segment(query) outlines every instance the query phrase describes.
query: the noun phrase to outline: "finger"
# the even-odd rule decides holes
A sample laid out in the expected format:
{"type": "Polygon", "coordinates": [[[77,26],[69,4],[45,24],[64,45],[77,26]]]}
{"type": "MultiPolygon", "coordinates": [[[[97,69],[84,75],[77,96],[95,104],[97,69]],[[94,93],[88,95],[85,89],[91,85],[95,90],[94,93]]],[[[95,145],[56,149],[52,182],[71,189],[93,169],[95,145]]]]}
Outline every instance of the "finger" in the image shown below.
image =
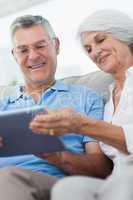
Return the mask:
{"type": "Polygon", "coordinates": [[[57,121],[62,119],[63,118],[70,118],[70,117],[73,113],[74,112],[73,109],[69,108],[62,108],[64,109],[60,109],[50,110],[46,109],[47,114],[46,112],[46,114],[40,113],[42,114],[36,115],[36,118],[35,116],[34,120],[47,121],[57,121]]]}
{"type": "Polygon", "coordinates": [[[70,129],[70,124],[71,122],[67,120],[54,121],[50,122],[39,121],[35,120],[36,121],[33,121],[28,125],[32,128],[45,128],[50,129],[54,128],[52,129],[57,128],[65,128],[70,129]]]}
{"type": "Polygon", "coordinates": [[[36,128],[32,129],[32,132],[36,134],[41,134],[48,135],[49,134],[49,130],[48,129],[40,128],[38,128],[34,129],[36,128]]]}
{"type": "Polygon", "coordinates": [[[34,121],[35,122],[31,122],[29,126],[29,128],[35,133],[39,133],[52,135],[51,134],[49,130],[53,130],[55,136],[56,135],[61,135],[69,132],[67,127],[65,127],[65,125],[61,123],[44,123],[46,124],[38,122],[34,121]]]}
{"type": "Polygon", "coordinates": [[[50,157],[52,153],[42,153],[38,154],[35,154],[36,156],[41,157],[46,157],[44,158],[50,157]]]}
{"type": "Polygon", "coordinates": [[[62,120],[63,116],[60,114],[55,113],[53,114],[44,114],[38,115],[32,120],[43,122],[54,122],[55,121],[56,122],[60,120],[62,120]]]}
{"type": "MultiPolygon", "coordinates": [[[[52,131],[54,131],[54,136],[60,136],[65,134],[68,133],[67,129],[60,129],[56,128],[52,131]]],[[[34,133],[44,134],[48,134],[51,135],[49,131],[49,129],[39,128],[36,130],[34,130],[34,133]]],[[[70,131],[69,134],[71,134],[70,131]]]]}

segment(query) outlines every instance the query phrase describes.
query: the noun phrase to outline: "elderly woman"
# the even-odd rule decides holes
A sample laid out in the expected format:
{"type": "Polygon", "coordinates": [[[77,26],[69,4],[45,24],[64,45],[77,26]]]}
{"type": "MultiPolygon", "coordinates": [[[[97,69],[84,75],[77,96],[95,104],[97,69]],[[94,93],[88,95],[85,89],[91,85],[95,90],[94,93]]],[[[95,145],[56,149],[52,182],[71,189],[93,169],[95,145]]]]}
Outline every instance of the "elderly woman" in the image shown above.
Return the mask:
{"type": "Polygon", "coordinates": [[[105,72],[109,73],[114,77],[114,82],[110,87],[110,100],[105,104],[104,121],[96,120],[80,114],[72,110],[68,109],[53,111],[46,115],[37,116],[31,124],[31,128],[35,131],[44,133],[48,132],[48,129],[52,129],[52,133],[58,135],[73,131],[82,134],[91,136],[100,141],[100,145],[102,150],[107,156],[113,160],[115,166],[112,174],[105,180],[86,177],[79,177],[67,178],[58,182],[54,188],[52,194],[52,200],[66,200],[70,199],[83,200],[93,200],[97,199],[106,200],[129,200],[133,199],[133,193],[131,188],[133,184],[133,163],[133,156],[131,155],[133,152],[133,80],[133,20],[127,15],[115,10],[102,10],[94,13],[87,18],[81,25],[78,32],[83,46],[87,54],[98,67],[105,72]]]}

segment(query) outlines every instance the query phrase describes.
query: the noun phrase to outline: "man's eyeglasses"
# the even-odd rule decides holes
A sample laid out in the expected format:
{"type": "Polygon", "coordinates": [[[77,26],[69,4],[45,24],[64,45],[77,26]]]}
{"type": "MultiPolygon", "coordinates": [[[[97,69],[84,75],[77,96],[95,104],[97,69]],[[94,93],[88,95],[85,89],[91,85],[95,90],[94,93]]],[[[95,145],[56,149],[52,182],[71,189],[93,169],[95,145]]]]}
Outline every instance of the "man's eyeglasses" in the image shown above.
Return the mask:
{"type": "Polygon", "coordinates": [[[15,50],[19,57],[20,55],[21,57],[24,56],[28,56],[29,54],[31,49],[39,53],[40,52],[45,51],[43,50],[47,50],[47,49],[50,44],[55,38],[54,38],[47,40],[43,40],[38,42],[33,45],[28,46],[24,45],[16,47],[15,50]]]}

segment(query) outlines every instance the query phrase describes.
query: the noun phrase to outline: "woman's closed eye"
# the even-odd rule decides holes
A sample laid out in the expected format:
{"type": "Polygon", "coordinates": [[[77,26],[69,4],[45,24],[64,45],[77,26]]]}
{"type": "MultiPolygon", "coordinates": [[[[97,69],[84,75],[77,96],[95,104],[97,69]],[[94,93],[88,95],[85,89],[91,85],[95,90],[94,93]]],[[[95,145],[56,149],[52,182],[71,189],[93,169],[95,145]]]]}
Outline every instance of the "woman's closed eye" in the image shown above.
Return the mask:
{"type": "Polygon", "coordinates": [[[95,39],[96,43],[101,43],[107,38],[104,36],[96,36],[95,39]]]}

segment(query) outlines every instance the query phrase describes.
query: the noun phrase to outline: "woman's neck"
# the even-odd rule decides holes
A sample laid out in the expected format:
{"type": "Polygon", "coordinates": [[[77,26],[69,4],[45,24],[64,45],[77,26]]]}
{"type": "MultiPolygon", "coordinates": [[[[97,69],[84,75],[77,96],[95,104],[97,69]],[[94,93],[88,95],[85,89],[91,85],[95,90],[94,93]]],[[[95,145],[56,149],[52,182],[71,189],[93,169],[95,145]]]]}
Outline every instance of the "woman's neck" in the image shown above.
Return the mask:
{"type": "Polygon", "coordinates": [[[118,90],[122,90],[124,85],[125,79],[125,73],[121,74],[117,75],[119,76],[115,76],[115,89],[118,90]]]}
{"type": "Polygon", "coordinates": [[[125,68],[120,69],[113,74],[112,74],[115,81],[115,88],[119,90],[122,90],[123,88],[126,76],[126,71],[127,71],[129,67],[125,67],[125,68]]]}
{"type": "Polygon", "coordinates": [[[116,66],[115,70],[112,74],[114,78],[116,87],[122,89],[124,84],[126,72],[132,65],[133,67],[133,56],[131,52],[130,53],[130,54],[126,56],[123,64],[121,66],[121,63],[119,63],[119,66],[116,66]]]}

